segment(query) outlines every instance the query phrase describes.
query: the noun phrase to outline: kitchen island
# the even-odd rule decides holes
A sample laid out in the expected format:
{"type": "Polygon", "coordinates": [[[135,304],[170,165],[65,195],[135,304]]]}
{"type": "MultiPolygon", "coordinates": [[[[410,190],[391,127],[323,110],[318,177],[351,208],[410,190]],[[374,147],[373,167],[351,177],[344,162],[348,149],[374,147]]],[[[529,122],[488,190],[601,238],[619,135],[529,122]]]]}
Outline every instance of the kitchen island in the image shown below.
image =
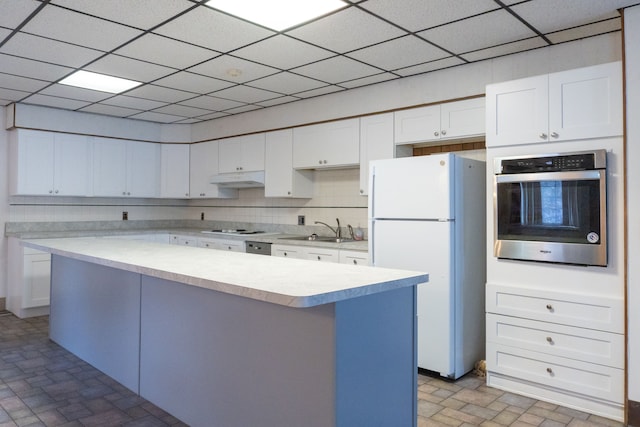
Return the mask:
{"type": "Polygon", "coordinates": [[[314,262],[137,241],[95,238],[26,240],[23,245],[52,253],[50,338],[163,409],[192,426],[338,426],[371,425],[415,426],[417,394],[415,285],[428,280],[425,273],[314,262]]]}

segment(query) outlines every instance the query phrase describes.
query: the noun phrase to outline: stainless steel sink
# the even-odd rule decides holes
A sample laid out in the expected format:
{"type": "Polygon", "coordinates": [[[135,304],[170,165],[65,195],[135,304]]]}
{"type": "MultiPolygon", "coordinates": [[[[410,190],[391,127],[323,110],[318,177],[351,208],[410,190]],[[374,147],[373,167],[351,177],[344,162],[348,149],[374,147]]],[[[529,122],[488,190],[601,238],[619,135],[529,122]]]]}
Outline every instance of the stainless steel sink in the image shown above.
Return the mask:
{"type": "Polygon", "coordinates": [[[331,236],[320,236],[313,234],[308,236],[300,236],[284,237],[278,238],[284,240],[311,241],[326,242],[330,242],[339,243],[352,241],[352,239],[344,238],[338,238],[331,236]]]}

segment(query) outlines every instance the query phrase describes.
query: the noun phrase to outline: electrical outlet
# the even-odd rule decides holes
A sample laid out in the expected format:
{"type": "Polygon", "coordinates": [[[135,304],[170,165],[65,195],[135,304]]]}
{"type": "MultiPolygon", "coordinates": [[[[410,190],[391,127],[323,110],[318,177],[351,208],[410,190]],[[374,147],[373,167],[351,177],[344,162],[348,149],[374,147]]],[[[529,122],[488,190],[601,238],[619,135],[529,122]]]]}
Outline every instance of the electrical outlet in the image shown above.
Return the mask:
{"type": "Polygon", "coordinates": [[[122,214],[122,220],[128,220],[128,213],[127,211],[123,211],[122,214]]]}
{"type": "Polygon", "coordinates": [[[297,224],[300,225],[305,225],[305,216],[303,215],[298,215],[297,220],[297,224]]]}
{"type": "Polygon", "coordinates": [[[205,215],[204,212],[201,212],[200,216],[200,220],[204,220],[205,219],[205,215]]]}

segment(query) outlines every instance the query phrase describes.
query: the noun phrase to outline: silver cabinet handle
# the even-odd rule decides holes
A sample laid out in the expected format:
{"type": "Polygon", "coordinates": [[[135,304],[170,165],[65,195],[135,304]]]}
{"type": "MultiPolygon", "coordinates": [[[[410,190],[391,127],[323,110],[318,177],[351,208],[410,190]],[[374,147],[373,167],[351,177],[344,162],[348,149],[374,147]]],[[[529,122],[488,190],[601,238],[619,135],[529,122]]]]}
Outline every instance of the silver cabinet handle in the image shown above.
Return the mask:
{"type": "Polygon", "coordinates": [[[558,138],[559,136],[560,135],[556,132],[551,132],[550,136],[553,138],[558,138]]]}
{"type": "Polygon", "coordinates": [[[446,135],[446,130],[442,130],[441,133],[443,136],[446,135]]]}
{"type": "Polygon", "coordinates": [[[437,131],[436,131],[434,132],[434,136],[437,136],[435,137],[439,136],[439,132],[437,131]]]}
{"type": "Polygon", "coordinates": [[[552,311],[553,311],[553,306],[551,304],[547,304],[546,307],[547,310],[552,311]]]}
{"type": "Polygon", "coordinates": [[[546,133],[542,133],[538,136],[542,139],[547,139],[547,135],[546,133]]]}
{"type": "Polygon", "coordinates": [[[547,369],[546,367],[546,372],[550,374],[551,375],[555,374],[554,373],[552,369],[553,368],[548,367],[547,369]]]}

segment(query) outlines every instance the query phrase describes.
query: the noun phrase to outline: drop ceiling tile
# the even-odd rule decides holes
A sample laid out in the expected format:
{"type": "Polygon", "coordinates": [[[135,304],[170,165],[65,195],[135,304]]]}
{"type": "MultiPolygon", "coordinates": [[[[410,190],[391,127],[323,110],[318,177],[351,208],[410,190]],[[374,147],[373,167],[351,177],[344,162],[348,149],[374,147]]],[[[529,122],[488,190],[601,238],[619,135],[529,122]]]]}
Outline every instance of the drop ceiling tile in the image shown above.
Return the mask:
{"type": "Polygon", "coordinates": [[[265,90],[256,88],[251,88],[246,86],[238,85],[213,93],[214,96],[245,103],[256,103],[268,99],[278,97],[280,94],[265,90]]]}
{"type": "Polygon", "coordinates": [[[159,24],[189,8],[195,4],[187,0],[120,0],[98,1],[76,0],[53,0],[52,3],[87,14],[142,29],[147,30],[159,24]]]}
{"type": "Polygon", "coordinates": [[[222,52],[226,52],[271,36],[274,32],[213,10],[205,6],[201,6],[158,28],[153,32],[222,52]]]}
{"type": "Polygon", "coordinates": [[[97,102],[113,96],[115,94],[93,90],[77,87],[60,84],[54,84],[44,89],[39,93],[46,95],[72,99],[91,102],[97,102]]]}
{"type": "Polygon", "coordinates": [[[393,70],[398,68],[402,68],[419,63],[436,60],[445,57],[450,56],[450,54],[412,35],[409,35],[347,54],[347,56],[378,67],[385,70],[393,70]]]}
{"type": "Polygon", "coordinates": [[[100,51],[86,48],[23,33],[18,33],[8,40],[0,49],[0,53],[5,53],[21,57],[29,58],[64,66],[80,67],[104,54],[100,51]]]}
{"type": "Polygon", "coordinates": [[[282,96],[284,97],[275,98],[268,100],[262,101],[255,104],[265,107],[269,107],[271,106],[284,104],[297,101],[301,99],[296,97],[290,96],[282,96]]]}
{"type": "Polygon", "coordinates": [[[44,95],[39,94],[35,94],[21,101],[26,104],[30,104],[46,106],[65,109],[76,110],[84,107],[90,104],[84,101],[77,100],[44,95]]]}
{"type": "Polygon", "coordinates": [[[547,33],[567,28],[594,22],[614,17],[619,17],[619,13],[615,9],[639,3],[637,0],[609,0],[605,1],[599,0],[535,0],[537,1],[519,4],[512,6],[512,10],[536,28],[543,33],[547,33]]]}
{"type": "MultiPolygon", "coordinates": [[[[7,88],[11,88],[17,90],[28,92],[37,92],[45,87],[50,84],[49,82],[35,79],[27,78],[15,75],[9,74],[5,74],[0,72],[0,87],[7,88]]],[[[4,66],[0,67],[0,71],[4,70],[4,66]]]]}
{"type": "Polygon", "coordinates": [[[220,111],[244,105],[244,103],[218,97],[205,95],[180,102],[179,104],[198,108],[216,111],[220,111]]]}
{"type": "Polygon", "coordinates": [[[515,42],[492,47],[471,52],[461,55],[461,57],[470,62],[474,62],[487,59],[524,51],[546,46],[549,45],[542,38],[538,37],[531,38],[515,42]]]}
{"type": "Polygon", "coordinates": [[[318,88],[327,84],[312,79],[287,72],[281,72],[281,73],[250,82],[247,85],[283,94],[290,94],[294,93],[318,88]]]}
{"type": "Polygon", "coordinates": [[[34,0],[22,0],[18,1],[14,0],[0,0],[0,19],[0,26],[14,29],[26,19],[41,3],[34,0]]]}
{"type": "Polygon", "coordinates": [[[258,105],[245,105],[245,106],[233,108],[233,109],[226,110],[224,111],[230,114],[237,114],[255,110],[264,108],[258,105]]]}
{"type": "Polygon", "coordinates": [[[445,49],[458,54],[486,48],[507,42],[512,42],[532,37],[536,35],[533,31],[506,11],[500,10],[435,28],[418,33],[422,37],[429,40],[445,49]]]}
{"type": "Polygon", "coordinates": [[[419,74],[463,64],[464,61],[454,56],[413,66],[407,67],[402,69],[394,70],[394,72],[404,77],[419,74]]]}
{"type": "Polygon", "coordinates": [[[414,32],[433,27],[495,9],[499,7],[493,0],[403,0],[401,7],[396,0],[370,0],[360,4],[363,8],[381,17],[391,21],[408,30],[414,32]]]}
{"type": "Polygon", "coordinates": [[[136,109],[132,109],[121,107],[103,104],[93,104],[83,108],[80,111],[104,115],[119,117],[123,118],[140,113],[141,111],[136,109]]]}
{"type": "Polygon", "coordinates": [[[615,18],[591,24],[552,33],[546,34],[547,38],[553,43],[556,44],[588,37],[595,35],[616,31],[619,31],[621,27],[621,18],[615,18]]]}
{"type": "Polygon", "coordinates": [[[86,47],[109,51],[119,46],[132,38],[142,34],[140,30],[135,29],[72,11],[63,9],[59,7],[48,5],[28,22],[21,30],[25,32],[86,47]],[[64,23],[64,25],[52,25],[52,23],[64,23]]]}
{"type": "Polygon", "coordinates": [[[324,59],[334,55],[334,53],[291,38],[283,35],[279,35],[235,51],[234,55],[267,65],[286,70],[298,66],[324,59]]]}
{"type": "Polygon", "coordinates": [[[11,34],[12,32],[11,30],[3,28],[0,28],[0,40],[3,40],[11,34]]]}
{"type": "Polygon", "coordinates": [[[131,90],[126,93],[129,96],[137,97],[147,99],[164,102],[171,103],[182,101],[196,96],[192,93],[191,93],[153,85],[145,85],[131,90]]]}
{"type": "Polygon", "coordinates": [[[125,46],[115,51],[114,53],[135,59],[141,60],[178,69],[183,69],[207,60],[211,58],[219,55],[219,53],[193,45],[181,42],[150,33],[145,35],[125,46]]]}
{"type": "Polygon", "coordinates": [[[406,32],[355,7],[351,7],[343,11],[328,16],[288,32],[292,36],[337,52],[342,53],[364,47],[404,35],[406,32]]]}
{"type": "Polygon", "coordinates": [[[0,98],[11,101],[18,101],[26,97],[30,94],[29,92],[19,91],[20,90],[9,89],[0,87],[0,98]]]}
{"type": "Polygon", "coordinates": [[[117,55],[110,54],[92,63],[83,69],[86,70],[132,80],[147,83],[176,72],[174,69],[117,55]]]}
{"type": "Polygon", "coordinates": [[[183,119],[183,117],[164,114],[160,113],[150,112],[144,112],[132,116],[129,118],[135,119],[155,122],[164,123],[171,123],[176,122],[183,119]]]}
{"type": "Polygon", "coordinates": [[[205,94],[232,86],[234,84],[225,81],[187,72],[178,72],[178,73],[168,76],[154,82],[154,84],[161,86],[168,87],[200,94],[205,94]]]}
{"type": "Polygon", "coordinates": [[[191,67],[189,71],[207,76],[238,83],[242,83],[277,73],[278,69],[270,67],[229,55],[221,55],[204,63],[191,67]],[[239,70],[240,74],[236,75],[239,70]]]}
{"type": "Polygon", "coordinates": [[[121,107],[134,109],[139,110],[151,110],[166,105],[166,103],[147,99],[139,98],[131,96],[123,95],[116,95],[102,102],[102,104],[121,107]]]}
{"type": "Polygon", "coordinates": [[[340,83],[340,85],[344,87],[349,89],[362,86],[378,83],[398,78],[398,76],[394,74],[386,72],[382,72],[382,73],[359,79],[357,79],[340,83]]]}
{"type": "Polygon", "coordinates": [[[176,104],[171,104],[154,110],[154,112],[184,117],[196,117],[211,113],[213,111],[176,104]]]}
{"type": "Polygon", "coordinates": [[[341,87],[333,85],[329,85],[321,88],[308,91],[302,92],[295,94],[296,97],[303,98],[310,98],[336,92],[345,90],[341,87]]]}
{"type": "Polygon", "coordinates": [[[342,56],[338,56],[294,69],[293,71],[299,74],[308,76],[329,83],[337,84],[342,82],[361,78],[380,73],[379,69],[370,66],[342,56]]]}
{"type": "Polygon", "coordinates": [[[53,82],[58,80],[72,72],[73,68],[64,67],[13,56],[0,54],[0,71],[10,74],[53,82]]]}

